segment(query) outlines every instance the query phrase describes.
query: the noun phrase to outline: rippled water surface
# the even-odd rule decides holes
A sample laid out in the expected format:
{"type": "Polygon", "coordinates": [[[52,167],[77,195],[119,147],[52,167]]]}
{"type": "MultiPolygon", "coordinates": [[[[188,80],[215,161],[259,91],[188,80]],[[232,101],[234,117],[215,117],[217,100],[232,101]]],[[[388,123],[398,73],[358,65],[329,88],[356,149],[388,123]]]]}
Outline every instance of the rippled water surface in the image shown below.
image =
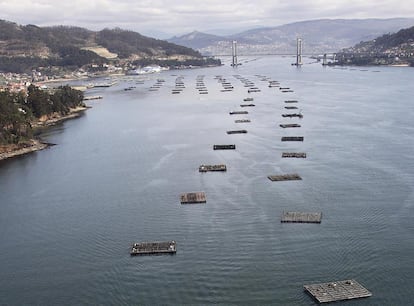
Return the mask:
{"type": "Polygon", "coordinates": [[[303,285],[354,278],[374,293],[371,298],[337,304],[364,305],[408,305],[412,303],[412,286],[414,279],[414,136],[413,69],[409,68],[385,67],[345,69],[324,68],[318,64],[307,64],[299,69],[290,65],[292,58],[264,57],[260,58],[241,58],[243,65],[234,70],[228,65],[214,68],[172,71],[146,76],[144,84],[137,83],[138,77],[120,77],[114,87],[89,89],[88,95],[103,95],[103,100],[89,101],[92,108],[79,119],[68,121],[47,131],[42,138],[58,145],[46,150],[0,163],[0,305],[80,305],[97,304],[120,305],[188,304],[287,305],[315,305],[314,301],[303,291],[303,285]],[[129,249],[132,242],[177,240],[177,255],[130,257],[129,249]],[[283,211],[323,212],[322,224],[281,224],[280,218],[283,211]],[[208,203],[202,205],[179,205],[179,194],[192,191],[205,191],[208,203]],[[303,119],[283,118],[285,100],[297,100],[303,119]],[[198,173],[199,164],[227,164],[226,173],[198,173]],[[267,175],[298,173],[303,181],[270,182],[267,175]],[[239,110],[244,98],[251,96],[256,107],[244,108],[250,114],[229,116],[229,111],[239,110]],[[283,87],[290,87],[294,92],[282,93],[278,88],[270,88],[264,77],[279,81],[283,87]],[[251,81],[262,91],[248,94],[238,75],[251,81]],[[281,159],[281,153],[290,152],[307,152],[307,159],[281,159]],[[236,144],[236,151],[213,151],[213,144],[236,144]],[[197,77],[203,75],[208,94],[200,94],[196,88],[197,77]],[[232,84],[234,91],[222,92],[218,74],[232,84]],[[281,136],[304,136],[304,142],[281,142],[281,136]],[[181,94],[171,94],[180,75],[185,87],[181,94]],[[301,128],[281,129],[280,123],[301,123],[301,128]],[[158,78],[165,80],[157,91],[148,91],[158,78]],[[249,133],[227,135],[226,130],[246,129],[249,133]],[[235,124],[233,120],[246,118],[252,122],[235,124]]]}

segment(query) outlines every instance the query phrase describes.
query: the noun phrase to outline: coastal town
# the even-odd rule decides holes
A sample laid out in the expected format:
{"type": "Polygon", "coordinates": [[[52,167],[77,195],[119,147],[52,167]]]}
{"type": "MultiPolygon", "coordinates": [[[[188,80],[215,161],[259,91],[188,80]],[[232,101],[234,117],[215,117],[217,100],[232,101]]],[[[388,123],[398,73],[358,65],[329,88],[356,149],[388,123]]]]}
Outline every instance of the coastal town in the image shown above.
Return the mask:
{"type": "MultiPolygon", "coordinates": [[[[176,70],[197,68],[197,65],[185,64],[170,66],[149,65],[144,67],[138,67],[128,62],[125,62],[121,64],[100,64],[102,65],[93,64],[71,71],[65,70],[60,67],[53,67],[45,72],[46,69],[42,67],[35,69],[30,73],[26,73],[0,72],[0,91],[19,92],[26,92],[28,87],[33,84],[43,89],[48,89],[48,83],[53,83],[77,80],[84,80],[90,78],[108,77],[112,76],[129,75],[141,75],[155,73],[165,70],[175,69],[176,70]]],[[[217,63],[213,63],[203,66],[216,66],[220,64],[219,60],[217,63]]]]}

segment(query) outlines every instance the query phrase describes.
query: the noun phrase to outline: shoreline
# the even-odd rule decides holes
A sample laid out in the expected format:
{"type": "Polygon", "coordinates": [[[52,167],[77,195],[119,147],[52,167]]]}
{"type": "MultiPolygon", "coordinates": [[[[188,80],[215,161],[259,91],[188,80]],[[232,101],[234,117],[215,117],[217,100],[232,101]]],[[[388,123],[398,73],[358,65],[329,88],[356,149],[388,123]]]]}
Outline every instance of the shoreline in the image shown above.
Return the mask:
{"type": "MultiPolygon", "coordinates": [[[[42,141],[34,138],[19,144],[0,145],[0,161],[24,155],[34,152],[46,149],[55,144],[53,144],[42,141]]],[[[83,107],[78,107],[74,109],[71,109],[69,114],[64,116],[58,116],[42,121],[40,120],[32,124],[32,128],[35,130],[53,126],[59,123],[70,119],[77,118],[81,116],[83,112],[90,108],[90,106],[83,107]]]]}
{"type": "Polygon", "coordinates": [[[71,119],[77,118],[81,116],[83,112],[93,107],[89,106],[80,106],[78,107],[70,110],[69,114],[63,116],[61,115],[55,115],[52,117],[45,120],[39,120],[36,122],[32,123],[32,128],[34,129],[52,126],[64,121],[71,119]]]}
{"type": "Polygon", "coordinates": [[[16,144],[12,145],[6,145],[1,147],[7,147],[11,150],[6,150],[5,152],[1,153],[0,154],[0,161],[24,155],[30,153],[38,151],[49,148],[52,144],[46,143],[36,139],[32,139],[27,142],[17,145],[16,144]]]}

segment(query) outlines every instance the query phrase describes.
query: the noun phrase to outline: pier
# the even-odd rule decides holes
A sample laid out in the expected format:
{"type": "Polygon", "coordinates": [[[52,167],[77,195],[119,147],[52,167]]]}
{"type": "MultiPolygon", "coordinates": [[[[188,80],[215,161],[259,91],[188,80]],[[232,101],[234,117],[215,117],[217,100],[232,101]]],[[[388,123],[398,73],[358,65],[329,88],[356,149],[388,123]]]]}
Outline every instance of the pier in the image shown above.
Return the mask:
{"type": "Polygon", "coordinates": [[[306,153],[299,153],[287,152],[283,152],[282,154],[282,158],[306,158],[306,153]]]}
{"type": "Polygon", "coordinates": [[[268,179],[272,181],[283,181],[298,180],[302,180],[302,178],[297,174],[286,174],[282,175],[274,175],[268,176],[268,179]]]}
{"type": "Polygon", "coordinates": [[[205,172],[212,171],[210,172],[219,171],[227,171],[226,165],[224,164],[220,164],[218,165],[200,165],[199,170],[199,172],[205,172]]]}
{"type": "Polygon", "coordinates": [[[110,87],[118,83],[115,81],[108,83],[104,83],[94,84],[93,87],[96,88],[103,88],[110,87]]]}
{"type": "Polygon", "coordinates": [[[214,145],[213,148],[215,150],[235,150],[236,148],[237,147],[233,144],[228,144],[230,145],[214,145]]]}
{"type": "Polygon", "coordinates": [[[176,242],[174,241],[169,241],[165,242],[148,242],[134,243],[129,254],[133,256],[138,255],[163,254],[175,254],[176,252],[176,242]]]}
{"type": "Polygon", "coordinates": [[[246,134],[247,132],[247,130],[231,130],[226,132],[228,133],[226,134],[246,134]]]}
{"type": "Polygon", "coordinates": [[[187,193],[181,194],[180,198],[181,204],[191,204],[206,203],[206,196],[204,192],[193,192],[191,193],[187,193]]]}
{"type": "Polygon", "coordinates": [[[304,141],[304,137],[302,136],[285,136],[281,138],[281,141],[304,141]]]}
{"type": "Polygon", "coordinates": [[[102,96],[96,95],[98,96],[87,96],[82,99],[85,101],[90,100],[103,99],[103,96],[102,96]]]}
{"type": "Polygon", "coordinates": [[[322,213],[320,212],[315,213],[297,212],[283,212],[281,219],[281,223],[321,223],[322,213]]]}
{"type": "Polygon", "coordinates": [[[310,294],[318,303],[326,303],[347,300],[353,299],[364,298],[372,296],[372,293],[356,281],[352,279],[353,280],[348,280],[316,284],[304,285],[304,290],[310,294]]]}

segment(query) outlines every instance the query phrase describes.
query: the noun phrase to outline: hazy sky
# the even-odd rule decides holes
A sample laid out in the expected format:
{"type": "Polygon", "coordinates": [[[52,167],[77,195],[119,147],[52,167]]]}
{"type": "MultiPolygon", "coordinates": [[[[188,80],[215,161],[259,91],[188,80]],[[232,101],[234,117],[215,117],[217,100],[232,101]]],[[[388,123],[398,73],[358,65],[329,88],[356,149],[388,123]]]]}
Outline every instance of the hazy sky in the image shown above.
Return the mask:
{"type": "Polygon", "coordinates": [[[194,0],[71,0],[0,0],[0,19],[16,22],[20,24],[35,24],[40,26],[59,25],[74,25],[84,27],[93,30],[118,27],[136,31],[142,34],[160,38],[165,38],[175,35],[185,34],[195,30],[215,34],[230,34],[257,27],[266,26],[275,26],[298,21],[328,18],[377,18],[414,17],[414,6],[412,1],[378,0],[248,0],[237,1],[207,0],[202,1],[194,0]]]}

